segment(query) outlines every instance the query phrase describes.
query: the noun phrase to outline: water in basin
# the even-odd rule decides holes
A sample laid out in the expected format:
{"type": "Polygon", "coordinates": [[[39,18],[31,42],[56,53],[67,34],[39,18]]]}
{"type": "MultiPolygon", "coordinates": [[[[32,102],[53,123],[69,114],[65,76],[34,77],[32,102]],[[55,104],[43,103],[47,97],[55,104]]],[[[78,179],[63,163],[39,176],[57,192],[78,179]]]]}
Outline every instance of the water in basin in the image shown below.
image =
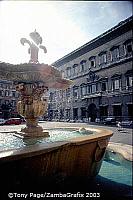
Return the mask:
{"type": "Polygon", "coordinates": [[[24,139],[17,137],[12,133],[0,133],[0,151],[14,149],[16,149],[31,145],[42,143],[50,143],[60,141],[67,141],[69,139],[83,136],[91,134],[93,134],[93,132],[88,130],[85,132],[84,133],[78,130],[72,129],[61,128],[57,128],[55,129],[48,129],[48,130],[50,137],[39,138],[29,139],[24,139]]]}
{"type": "Polygon", "coordinates": [[[103,177],[108,179],[108,180],[127,185],[132,186],[132,162],[127,160],[120,154],[115,152],[107,151],[106,152],[105,157],[100,170],[99,175],[103,177]]]}

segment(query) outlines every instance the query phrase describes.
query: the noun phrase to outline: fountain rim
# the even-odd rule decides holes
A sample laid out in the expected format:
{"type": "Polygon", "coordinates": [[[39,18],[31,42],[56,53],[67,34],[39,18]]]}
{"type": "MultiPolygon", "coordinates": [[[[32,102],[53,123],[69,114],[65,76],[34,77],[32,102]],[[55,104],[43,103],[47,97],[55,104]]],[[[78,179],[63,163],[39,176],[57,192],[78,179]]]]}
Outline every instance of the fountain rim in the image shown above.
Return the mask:
{"type": "Polygon", "coordinates": [[[128,160],[129,161],[133,162],[133,151],[132,153],[133,148],[132,145],[128,145],[123,143],[109,142],[107,149],[109,151],[113,152],[114,154],[114,152],[122,155],[124,159],[128,160]]]}
{"type": "MultiPolygon", "coordinates": [[[[97,141],[97,142],[109,138],[113,135],[113,132],[110,130],[99,128],[98,129],[94,128],[87,127],[85,130],[97,132],[94,134],[82,136],[75,138],[69,139],[65,141],[57,141],[53,143],[41,144],[37,144],[16,149],[12,149],[3,151],[0,152],[0,161],[3,162],[11,161],[15,160],[19,160],[24,158],[31,157],[43,154],[57,149],[60,147],[64,147],[70,145],[74,145],[76,146],[84,144],[91,143],[97,141]],[[97,140],[98,139],[100,140],[97,140]]],[[[66,127],[68,129],[74,129],[79,130],[79,127],[72,127],[70,128],[66,127]]],[[[59,128],[57,129],[61,129],[61,128],[65,129],[65,127],[57,127],[59,128]]],[[[50,128],[45,129],[48,131],[50,128]]]]}

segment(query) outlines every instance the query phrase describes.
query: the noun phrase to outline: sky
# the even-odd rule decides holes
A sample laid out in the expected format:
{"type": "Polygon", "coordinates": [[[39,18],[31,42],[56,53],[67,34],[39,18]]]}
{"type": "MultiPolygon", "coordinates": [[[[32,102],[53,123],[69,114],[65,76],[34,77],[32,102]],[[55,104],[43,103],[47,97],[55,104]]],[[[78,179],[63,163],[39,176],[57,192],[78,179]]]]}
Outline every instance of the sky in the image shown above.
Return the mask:
{"type": "Polygon", "coordinates": [[[50,64],[61,58],[76,49],[93,39],[132,15],[132,1],[0,1],[0,61],[14,64],[25,63],[29,62],[30,56],[28,53],[28,45],[23,46],[20,42],[20,39],[23,38],[30,39],[29,34],[35,30],[42,36],[43,40],[42,45],[46,46],[47,52],[45,55],[41,49],[39,52],[39,62],[42,63],[50,64]]]}

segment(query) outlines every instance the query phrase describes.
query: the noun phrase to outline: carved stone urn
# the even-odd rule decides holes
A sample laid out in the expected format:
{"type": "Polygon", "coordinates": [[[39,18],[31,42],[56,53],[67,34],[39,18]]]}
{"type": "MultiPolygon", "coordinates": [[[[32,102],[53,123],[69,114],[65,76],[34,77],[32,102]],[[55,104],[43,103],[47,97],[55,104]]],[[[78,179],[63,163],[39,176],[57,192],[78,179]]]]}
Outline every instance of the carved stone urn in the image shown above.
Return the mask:
{"type": "Polygon", "coordinates": [[[47,109],[47,99],[44,100],[46,101],[42,101],[41,96],[49,89],[45,87],[44,84],[40,83],[21,83],[16,86],[16,90],[20,92],[21,96],[20,99],[17,104],[17,109],[18,113],[25,117],[26,121],[26,127],[20,131],[23,133],[25,133],[25,136],[42,136],[48,136],[48,133],[43,131],[42,127],[38,126],[38,117],[44,115],[47,109]]]}

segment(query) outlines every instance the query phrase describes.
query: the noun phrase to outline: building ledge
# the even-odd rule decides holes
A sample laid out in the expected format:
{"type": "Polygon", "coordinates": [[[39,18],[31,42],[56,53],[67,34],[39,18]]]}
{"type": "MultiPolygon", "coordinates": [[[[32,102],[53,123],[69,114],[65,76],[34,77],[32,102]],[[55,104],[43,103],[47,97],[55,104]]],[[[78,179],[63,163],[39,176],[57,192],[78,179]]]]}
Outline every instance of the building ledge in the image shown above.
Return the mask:
{"type": "Polygon", "coordinates": [[[87,95],[81,98],[82,100],[92,98],[101,97],[103,95],[100,93],[94,93],[96,94],[87,95]]]}

